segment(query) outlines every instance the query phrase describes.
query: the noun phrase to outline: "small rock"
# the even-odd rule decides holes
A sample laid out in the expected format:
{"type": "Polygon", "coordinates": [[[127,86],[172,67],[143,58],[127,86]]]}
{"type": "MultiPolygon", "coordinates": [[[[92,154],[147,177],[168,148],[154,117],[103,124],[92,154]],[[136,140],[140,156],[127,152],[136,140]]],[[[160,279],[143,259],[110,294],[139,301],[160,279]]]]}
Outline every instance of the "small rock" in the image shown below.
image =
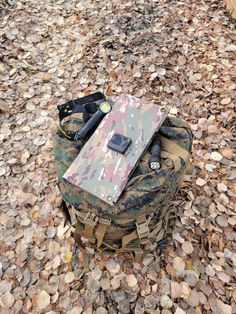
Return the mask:
{"type": "Polygon", "coordinates": [[[160,303],[163,308],[168,309],[172,307],[173,303],[171,299],[166,295],[163,295],[160,300],[160,303]]]}
{"type": "Polygon", "coordinates": [[[185,241],[182,245],[182,250],[187,254],[191,254],[193,252],[193,248],[192,244],[188,241],[185,241]]]}
{"type": "Polygon", "coordinates": [[[51,276],[49,280],[49,287],[47,292],[52,295],[56,293],[58,289],[59,283],[59,277],[57,276],[51,276]]]}

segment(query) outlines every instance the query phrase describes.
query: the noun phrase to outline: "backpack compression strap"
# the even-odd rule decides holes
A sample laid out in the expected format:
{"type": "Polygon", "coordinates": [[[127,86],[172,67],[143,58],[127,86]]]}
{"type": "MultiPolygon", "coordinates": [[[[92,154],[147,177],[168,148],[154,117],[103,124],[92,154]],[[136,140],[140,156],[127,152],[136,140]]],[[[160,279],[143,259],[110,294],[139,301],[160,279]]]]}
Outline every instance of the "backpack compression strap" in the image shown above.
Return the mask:
{"type": "MultiPolygon", "coordinates": [[[[96,93],[73,100],[71,100],[61,105],[58,105],[57,108],[59,112],[59,116],[60,130],[63,135],[68,139],[72,141],[78,140],[80,138],[85,138],[90,130],[95,124],[97,119],[93,119],[93,126],[90,121],[90,125],[84,127],[78,131],[74,132],[75,131],[66,131],[63,126],[62,121],[67,117],[73,114],[78,113],[83,113],[83,117],[84,123],[88,122],[90,119],[90,114],[97,113],[98,106],[97,102],[107,100],[104,94],[100,92],[96,92],[96,93]]],[[[99,117],[95,117],[97,118],[102,117],[99,111],[99,117]]]]}

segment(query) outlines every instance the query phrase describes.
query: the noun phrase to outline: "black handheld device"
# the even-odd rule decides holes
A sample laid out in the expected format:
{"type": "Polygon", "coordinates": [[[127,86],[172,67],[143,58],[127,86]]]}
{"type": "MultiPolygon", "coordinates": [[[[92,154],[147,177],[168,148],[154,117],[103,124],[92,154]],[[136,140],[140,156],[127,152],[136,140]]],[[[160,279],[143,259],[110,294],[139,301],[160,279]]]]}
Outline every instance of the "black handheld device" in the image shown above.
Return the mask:
{"type": "Polygon", "coordinates": [[[79,131],[77,131],[74,137],[74,140],[82,139],[86,139],[90,132],[93,131],[94,127],[99,124],[105,115],[111,111],[111,104],[106,101],[101,101],[98,109],[93,115],[79,131]]]}
{"type": "Polygon", "coordinates": [[[161,142],[159,138],[158,137],[154,139],[151,145],[150,154],[149,162],[149,166],[151,170],[159,170],[161,166],[161,142]]]}
{"type": "Polygon", "coordinates": [[[131,138],[125,136],[120,134],[114,134],[108,143],[108,147],[113,150],[122,154],[124,154],[127,150],[129,146],[130,146],[132,142],[131,138]]]}

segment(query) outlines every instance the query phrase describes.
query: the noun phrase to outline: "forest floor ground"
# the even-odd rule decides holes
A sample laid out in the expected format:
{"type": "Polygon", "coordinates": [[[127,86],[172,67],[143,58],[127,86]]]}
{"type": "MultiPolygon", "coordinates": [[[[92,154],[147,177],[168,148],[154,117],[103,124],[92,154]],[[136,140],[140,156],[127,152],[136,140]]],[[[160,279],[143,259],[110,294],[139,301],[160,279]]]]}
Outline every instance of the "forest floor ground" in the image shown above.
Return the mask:
{"type": "Polygon", "coordinates": [[[12,313],[85,314],[126,313],[199,314],[203,313],[224,314],[236,313],[236,236],[235,187],[236,173],[235,150],[236,57],[236,41],[235,24],[226,11],[223,1],[192,0],[180,1],[170,0],[102,1],[90,0],[78,1],[20,0],[15,2],[5,1],[1,2],[0,55],[0,183],[1,187],[0,238],[0,313],[12,313]],[[192,161],[194,167],[192,176],[188,176],[175,201],[177,219],[172,241],[160,252],[146,256],[142,264],[133,263],[129,255],[104,259],[94,254],[90,260],[90,272],[82,277],[71,229],[63,226],[63,217],[58,208],[60,201],[52,149],[52,139],[58,125],[57,104],[99,90],[112,97],[122,93],[127,93],[150,100],[168,108],[171,114],[188,122],[194,134],[192,161]]]}

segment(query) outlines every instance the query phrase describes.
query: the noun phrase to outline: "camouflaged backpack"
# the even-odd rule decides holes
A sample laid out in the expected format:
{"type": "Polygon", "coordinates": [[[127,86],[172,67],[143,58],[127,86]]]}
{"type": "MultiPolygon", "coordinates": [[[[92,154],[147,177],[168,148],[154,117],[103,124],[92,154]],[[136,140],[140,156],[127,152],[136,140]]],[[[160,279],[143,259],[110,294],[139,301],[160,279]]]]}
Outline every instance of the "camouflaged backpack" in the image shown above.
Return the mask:
{"type": "MultiPolygon", "coordinates": [[[[148,150],[143,155],[117,203],[113,207],[94,196],[70,183],[62,177],[79,153],[86,141],[80,139],[72,141],[59,129],[55,135],[54,142],[54,154],[60,189],[63,200],[62,206],[64,214],[75,228],[74,235],[79,245],[85,254],[85,248],[90,246],[100,251],[110,253],[119,253],[124,251],[133,252],[139,261],[145,252],[155,250],[158,244],[166,235],[168,227],[168,215],[171,202],[179,187],[184,177],[189,161],[192,143],[192,133],[188,125],[183,121],[177,118],[168,116],[157,134],[161,141],[161,169],[157,171],[151,171],[148,164],[149,154],[148,150]]],[[[74,113],[64,125],[65,129],[75,132],[83,127],[84,123],[81,113],[74,113]]],[[[88,267],[85,261],[84,268],[88,267]]]]}

